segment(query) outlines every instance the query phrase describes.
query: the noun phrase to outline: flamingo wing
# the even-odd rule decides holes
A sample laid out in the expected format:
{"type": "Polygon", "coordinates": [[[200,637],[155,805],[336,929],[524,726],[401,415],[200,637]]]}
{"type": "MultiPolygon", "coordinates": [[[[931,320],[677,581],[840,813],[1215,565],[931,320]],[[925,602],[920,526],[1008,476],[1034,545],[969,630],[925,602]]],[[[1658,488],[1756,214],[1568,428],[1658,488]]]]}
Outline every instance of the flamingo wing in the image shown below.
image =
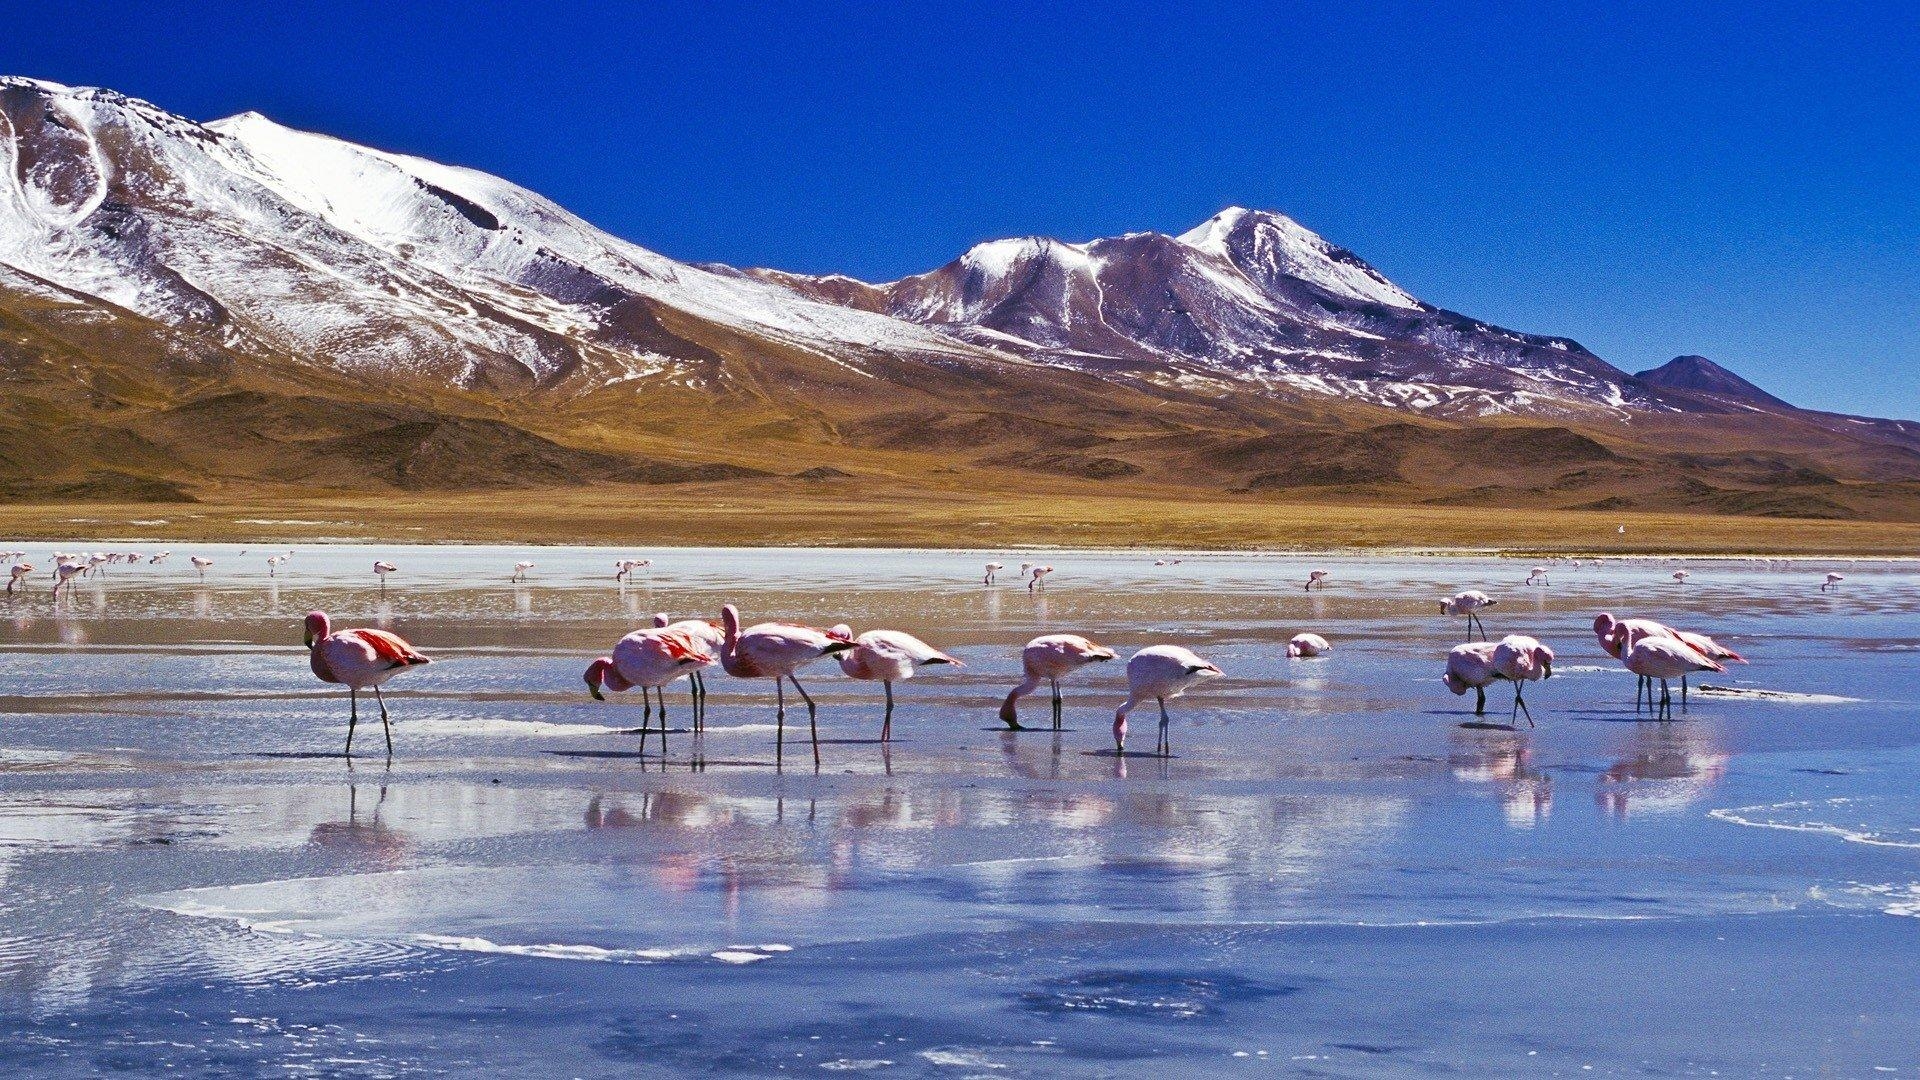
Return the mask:
{"type": "Polygon", "coordinates": [[[431,659],[415,650],[405,639],[386,631],[375,629],[357,629],[344,632],[365,644],[379,660],[386,661],[395,667],[429,663],[431,659]]]}

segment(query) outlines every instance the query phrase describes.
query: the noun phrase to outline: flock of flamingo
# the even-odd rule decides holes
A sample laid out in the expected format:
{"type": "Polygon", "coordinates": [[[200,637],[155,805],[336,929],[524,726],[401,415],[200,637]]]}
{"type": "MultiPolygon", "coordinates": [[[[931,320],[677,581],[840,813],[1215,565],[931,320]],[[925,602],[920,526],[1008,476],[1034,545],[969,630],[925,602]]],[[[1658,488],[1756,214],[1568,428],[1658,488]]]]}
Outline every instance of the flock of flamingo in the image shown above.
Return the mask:
{"type": "MultiPolygon", "coordinates": [[[[714,665],[736,678],[772,680],[776,693],[776,759],[784,752],[787,685],[805,702],[815,765],[821,762],[816,706],[796,674],[808,664],[831,656],[850,679],[881,682],[886,701],[879,741],[890,742],[895,683],[913,678],[922,666],[962,666],[959,660],[904,631],[877,629],[856,635],[844,624],[827,629],[771,621],[743,626],[736,606],[727,604],[718,623],[656,615],[653,626],[622,636],[608,655],[593,660],[583,675],[593,699],[638,687],[642,693],[641,746],[645,747],[657,707],[663,753],[667,731],[664,688],[681,679],[689,679],[695,735],[704,731],[707,692],[703,672],[714,665]]],[[[1642,618],[1619,619],[1601,612],[1592,623],[1600,647],[1638,677],[1636,712],[1644,705],[1663,720],[1672,718],[1671,680],[1681,680],[1681,708],[1686,709],[1687,679],[1697,672],[1723,672],[1725,661],[1746,661],[1711,637],[1642,618]]],[[[1514,684],[1510,721],[1534,722],[1523,695],[1526,683],[1551,677],[1555,653],[1538,639],[1518,633],[1489,641],[1480,613],[1498,602],[1483,591],[1467,590],[1439,601],[1442,614],[1465,619],[1469,641],[1449,650],[1442,681],[1456,696],[1475,691],[1475,716],[1485,715],[1487,687],[1502,680],[1514,684]]],[[[346,753],[351,758],[360,691],[372,691],[392,755],[391,721],[379,688],[403,670],[432,662],[400,636],[379,628],[333,629],[326,613],[314,610],[304,620],[311,670],[320,680],[348,687],[350,706],[346,753]]],[[[1167,703],[1200,682],[1223,674],[1219,667],[1185,647],[1161,643],[1142,648],[1127,661],[1128,696],[1115,711],[1112,730],[1115,752],[1125,754],[1128,715],[1151,700],[1158,708],[1156,755],[1171,756],[1167,703]]],[[[1087,665],[1115,660],[1118,654],[1082,635],[1061,633],[1035,637],[1021,651],[1022,680],[1004,697],[998,716],[1012,730],[1022,730],[1016,707],[1020,699],[1048,686],[1053,730],[1063,727],[1061,681],[1087,665]]],[[[164,563],[171,552],[52,553],[55,592],[77,577],[103,574],[113,564],[164,563]]],[[[1313,658],[1331,651],[1330,641],[1317,633],[1298,633],[1287,642],[1286,657],[1313,658]]],[[[22,551],[0,552],[0,565],[10,565],[8,594],[35,568],[22,551]]],[[[1041,591],[1053,566],[1022,563],[1018,577],[1030,591],[1041,591]]],[[[623,583],[652,560],[617,560],[614,579],[623,583]]],[[[1326,589],[1331,573],[1316,568],[1303,582],[1306,590],[1326,589]]],[[[382,590],[398,565],[381,559],[372,564],[382,590]]],[[[527,559],[514,563],[510,581],[523,583],[537,564],[527,559]]],[[[1548,585],[1549,567],[1533,567],[1523,584],[1548,585]]],[[[291,550],[267,556],[269,577],[294,554],[291,550]]],[[[1827,572],[1819,590],[1837,590],[1845,575],[1827,572]]],[[[1003,563],[988,562],[982,584],[994,585],[1003,563]]],[[[214,560],[195,555],[189,559],[202,579],[214,560]]],[[[1685,585],[1688,571],[1676,570],[1671,578],[1685,585]]],[[[1159,559],[1155,566],[1175,565],[1180,559],[1159,559]]]]}

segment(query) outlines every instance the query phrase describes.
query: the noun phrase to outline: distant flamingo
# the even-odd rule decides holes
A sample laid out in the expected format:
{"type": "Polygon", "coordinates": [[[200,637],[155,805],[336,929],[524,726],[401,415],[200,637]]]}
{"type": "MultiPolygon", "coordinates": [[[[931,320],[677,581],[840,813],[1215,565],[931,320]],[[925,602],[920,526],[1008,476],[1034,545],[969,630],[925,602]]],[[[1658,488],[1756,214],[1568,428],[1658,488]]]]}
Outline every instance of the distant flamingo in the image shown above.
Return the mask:
{"type": "Polygon", "coordinates": [[[277,567],[286,561],[288,557],[282,553],[267,557],[266,561],[269,571],[270,578],[277,576],[277,567]]]}
{"type": "Polygon", "coordinates": [[[1691,574],[1687,571],[1682,569],[1673,571],[1671,575],[1672,580],[1679,584],[1686,584],[1691,574]]]}
{"type": "Polygon", "coordinates": [[[1034,591],[1038,588],[1043,587],[1045,577],[1053,572],[1054,568],[1049,565],[1040,565],[1032,568],[1028,586],[1029,591],[1034,591]]]}
{"type": "Polygon", "coordinates": [[[1497,644],[1483,641],[1466,643],[1454,647],[1448,654],[1443,681],[1450,691],[1457,695],[1464,695],[1469,688],[1475,690],[1476,696],[1475,716],[1483,716],[1485,712],[1485,687],[1500,678],[1493,660],[1497,644]]]}
{"type": "Polygon", "coordinates": [[[1466,590],[1440,602],[1442,614],[1450,616],[1465,616],[1468,622],[1469,638],[1477,624],[1484,641],[1487,635],[1478,613],[1482,609],[1496,605],[1497,601],[1489,597],[1486,593],[1476,590],[1466,590]]]}
{"type": "Polygon", "coordinates": [[[1531,585],[1535,584],[1546,585],[1551,584],[1548,579],[1549,567],[1535,566],[1523,584],[1531,585]]]}
{"type": "Polygon", "coordinates": [[[616,569],[615,580],[624,582],[630,579],[634,570],[651,567],[651,559],[626,559],[615,562],[616,569]]]}
{"type": "Polygon", "coordinates": [[[371,687],[379,707],[389,759],[393,749],[389,716],[379,689],[382,684],[409,667],[427,664],[430,660],[397,635],[381,629],[351,629],[331,631],[329,617],[322,611],[311,611],[305,618],[305,642],[310,651],[310,666],[314,674],[324,682],[348,685],[350,693],[350,716],[345,753],[350,760],[352,739],[357,721],[357,692],[371,687]]]}
{"type": "Polygon", "coordinates": [[[1330,575],[1329,571],[1316,569],[1309,573],[1305,588],[1309,591],[1317,587],[1324,590],[1326,580],[1330,575]]]}
{"type": "Polygon", "coordinates": [[[1825,575],[1824,583],[1820,586],[1820,591],[1825,592],[1832,590],[1836,591],[1841,582],[1845,581],[1845,575],[1835,572],[1830,572],[1825,575]]]}
{"type": "Polygon", "coordinates": [[[1286,653],[1289,658],[1307,658],[1316,657],[1332,650],[1330,643],[1321,635],[1310,633],[1300,633],[1291,638],[1286,647],[1286,653]]]}
{"type": "Polygon", "coordinates": [[[782,756],[784,743],[784,696],[781,680],[790,681],[807,705],[815,768],[820,764],[816,704],[793,675],[799,668],[820,658],[853,648],[852,642],[834,638],[815,628],[790,624],[764,623],[741,629],[738,611],[733,604],[722,607],[724,639],[720,658],[723,670],[739,678],[770,678],[776,683],[777,717],[776,761],[782,756]]]}
{"type": "Polygon", "coordinates": [[[34,566],[24,562],[11,565],[6,592],[9,596],[13,594],[17,585],[29,574],[35,570],[34,566]]]}
{"type": "Polygon", "coordinates": [[[190,561],[198,573],[199,577],[203,582],[207,570],[214,565],[214,559],[203,557],[195,555],[190,557],[190,561]]]}
{"type": "Polygon", "coordinates": [[[162,551],[151,556],[148,561],[150,565],[157,565],[167,560],[171,555],[171,551],[162,551]]]}
{"type": "Polygon", "coordinates": [[[983,584],[989,586],[995,584],[995,577],[998,571],[1004,568],[1004,564],[996,562],[990,562],[985,565],[985,572],[983,580],[983,584]]]}
{"type": "Polygon", "coordinates": [[[707,650],[704,643],[686,632],[675,628],[651,628],[632,632],[621,638],[615,645],[610,656],[595,659],[586,670],[584,679],[594,699],[605,701],[601,688],[622,692],[636,686],[642,688],[643,720],[640,732],[643,753],[653,709],[649,691],[659,698],[662,755],[666,750],[667,713],[665,709],[664,686],[718,662],[717,656],[707,650]]]}
{"type": "Polygon", "coordinates": [[[382,595],[386,592],[387,575],[398,571],[398,566],[386,561],[376,560],[373,564],[372,570],[379,578],[382,595]]]}
{"type": "Polygon", "coordinates": [[[1522,635],[1509,635],[1496,645],[1492,655],[1492,665],[1499,677],[1513,682],[1515,687],[1515,704],[1510,720],[1524,712],[1532,728],[1534,722],[1522,696],[1525,682],[1552,677],[1553,651],[1533,637],[1522,635]]]}
{"type": "MultiPolygon", "coordinates": [[[[674,621],[667,613],[657,613],[652,617],[655,628],[670,628],[687,635],[700,644],[704,650],[717,658],[721,655],[725,637],[722,627],[709,621],[696,619],[674,621]]],[[[688,675],[694,716],[694,728],[697,733],[704,730],[707,692],[702,668],[696,668],[688,675]]]]}
{"type": "Polygon", "coordinates": [[[514,564],[513,572],[509,581],[518,582],[526,580],[527,573],[536,565],[531,561],[519,561],[514,564]]]}
{"type": "Polygon", "coordinates": [[[1197,681],[1222,675],[1219,668],[1184,647],[1169,645],[1145,647],[1128,660],[1127,671],[1129,695],[1116,712],[1113,728],[1116,752],[1124,753],[1127,715],[1137,706],[1151,699],[1158,704],[1160,715],[1156,753],[1170,757],[1169,718],[1165,703],[1167,699],[1180,696],[1197,681]]]}
{"type": "MultiPolygon", "coordinates": [[[[904,632],[888,630],[872,630],[851,639],[855,648],[838,654],[837,659],[843,673],[853,679],[883,682],[886,705],[880,738],[883,743],[890,741],[890,723],[894,708],[893,681],[913,678],[918,665],[945,665],[964,666],[953,657],[904,632]]],[[[828,632],[838,640],[849,640],[850,628],[842,624],[828,632]]]]}
{"type": "Polygon", "coordinates": [[[1058,681],[1089,663],[1111,661],[1117,657],[1113,651],[1082,636],[1071,634],[1053,634],[1033,638],[1022,650],[1024,680],[1011,691],[1001,706],[999,717],[1010,729],[1020,730],[1016,708],[1017,699],[1037,690],[1043,681],[1050,683],[1053,728],[1058,731],[1062,727],[1063,705],[1058,681]]]}
{"type": "MultiPolygon", "coordinates": [[[[1683,641],[1671,637],[1649,636],[1636,641],[1623,650],[1622,661],[1629,671],[1646,678],[1660,680],[1661,696],[1657,707],[1659,716],[1671,719],[1671,699],[1669,679],[1683,678],[1697,671],[1725,671],[1721,664],[1704,656],[1683,641]]],[[[1683,694],[1683,712],[1686,707],[1683,694]]]]}

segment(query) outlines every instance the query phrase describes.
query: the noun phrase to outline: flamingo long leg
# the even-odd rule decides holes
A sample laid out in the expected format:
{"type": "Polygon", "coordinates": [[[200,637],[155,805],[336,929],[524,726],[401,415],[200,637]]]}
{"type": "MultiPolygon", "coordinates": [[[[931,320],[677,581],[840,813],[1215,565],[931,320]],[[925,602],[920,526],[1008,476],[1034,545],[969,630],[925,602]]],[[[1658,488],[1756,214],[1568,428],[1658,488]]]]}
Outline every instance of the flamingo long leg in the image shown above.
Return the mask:
{"type": "Polygon", "coordinates": [[[391,760],[393,749],[389,715],[379,688],[377,685],[372,688],[379,707],[387,749],[387,757],[391,760]]]}
{"type": "Polygon", "coordinates": [[[351,746],[354,732],[357,721],[357,691],[350,686],[350,714],[349,729],[346,740],[345,755],[350,761],[351,755],[351,746]]]}
{"type": "Polygon", "coordinates": [[[808,707],[810,731],[815,767],[819,767],[821,762],[817,726],[817,710],[814,702],[794,676],[789,672],[788,678],[802,697],[808,707]]]}
{"type": "Polygon", "coordinates": [[[1157,750],[1163,756],[1170,756],[1170,741],[1169,732],[1170,718],[1165,705],[1164,698],[1156,698],[1160,715],[1159,734],[1157,750]]]}
{"type": "Polygon", "coordinates": [[[883,687],[885,694],[886,704],[881,735],[881,741],[885,743],[890,741],[890,728],[891,718],[894,708],[894,698],[891,686],[891,680],[883,680],[883,687]]]}

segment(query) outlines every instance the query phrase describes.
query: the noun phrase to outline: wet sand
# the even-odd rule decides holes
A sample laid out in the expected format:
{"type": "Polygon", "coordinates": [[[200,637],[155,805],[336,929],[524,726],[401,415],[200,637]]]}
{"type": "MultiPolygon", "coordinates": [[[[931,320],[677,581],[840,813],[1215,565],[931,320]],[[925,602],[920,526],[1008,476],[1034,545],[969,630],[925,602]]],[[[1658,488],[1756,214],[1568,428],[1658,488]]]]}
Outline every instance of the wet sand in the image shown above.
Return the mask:
{"type": "Polygon", "coordinates": [[[862,1071],[932,1076],[1236,1075],[1250,1068],[1322,1075],[1863,1075],[1920,1071],[1912,998],[1920,933],[1920,572],[1906,564],[1857,564],[1838,595],[1816,592],[1824,563],[1777,570],[1697,560],[1684,587],[1658,562],[1554,569],[1551,587],[1528,588],[1510,559],[1200,557],[1162,568],[1141,554],[1054,553],[1046,592],[980,587],[976,555],[905,552],[346,547],[301,549],[270,583],[256,546],[221,548],[204,587],[185,566],[114,568],[55,607],[41,587],[0,610],[0,1035],[33,1073],[82,1076],[104,1069],[209,1073],[655,1075],[862,1071]],[[899,686],[893,747],[877,745],[881,693],[823,663],[801,676],[821,705],[824,769],[812,770],[802,712],[776,769],[770,688],[716,676],[700,767],[677,686],[667,755],[637,752],[638,695],[592,703],[579,676],[587,661],[657,610],[711,616],[728,599],[756,617],[909,629],[966,662],[899,686]],[[1164,641],[1191,646],[1228,673],[1173,704],[1173,759],[1111,755],[1108,728],[1125,683],[1119,663],[1068,682],[1067,731],[1004,732],[992,715],[1028,636],[1081,630],[1122,651],[1164,641]],[[341,759],[346,701],[306,672],[298,617],[313,606],[345,625],[390,625],[440,661],[391,684],[398,756],[341,759]],[[1713,633],[1754,660],[1708,680],[1741,693],[1703,693],[1670,725],[1635,716],[1632,680],[1601,654],[1587,627],[1595,610],[1646,615],[1713,633]],[[1439,684],[1440,658],[1463,631],[1434,601],[1469,586],[1496,594],[1488,629],[1539,635],[1559,652],[1555,678],[1528,689],[1538,729],[1503,727],[1509,691],[1495,686],[1484,723],[1439,684]],[[1301,629],[1331,638],[1329,657],[1288,661],[1280,646],[1301,629]],[[627,553],[653,557],[653,572],[620,589],[611,563],[627,553]],[[367,568],[377,556],[402,566],[384,599],[367,568]],[[1309,565],[1334,571],[1326,592],[1300,589],[1309,565]],[[504,581],[520,557],[539,562],[525,586],[504,581]]]}

